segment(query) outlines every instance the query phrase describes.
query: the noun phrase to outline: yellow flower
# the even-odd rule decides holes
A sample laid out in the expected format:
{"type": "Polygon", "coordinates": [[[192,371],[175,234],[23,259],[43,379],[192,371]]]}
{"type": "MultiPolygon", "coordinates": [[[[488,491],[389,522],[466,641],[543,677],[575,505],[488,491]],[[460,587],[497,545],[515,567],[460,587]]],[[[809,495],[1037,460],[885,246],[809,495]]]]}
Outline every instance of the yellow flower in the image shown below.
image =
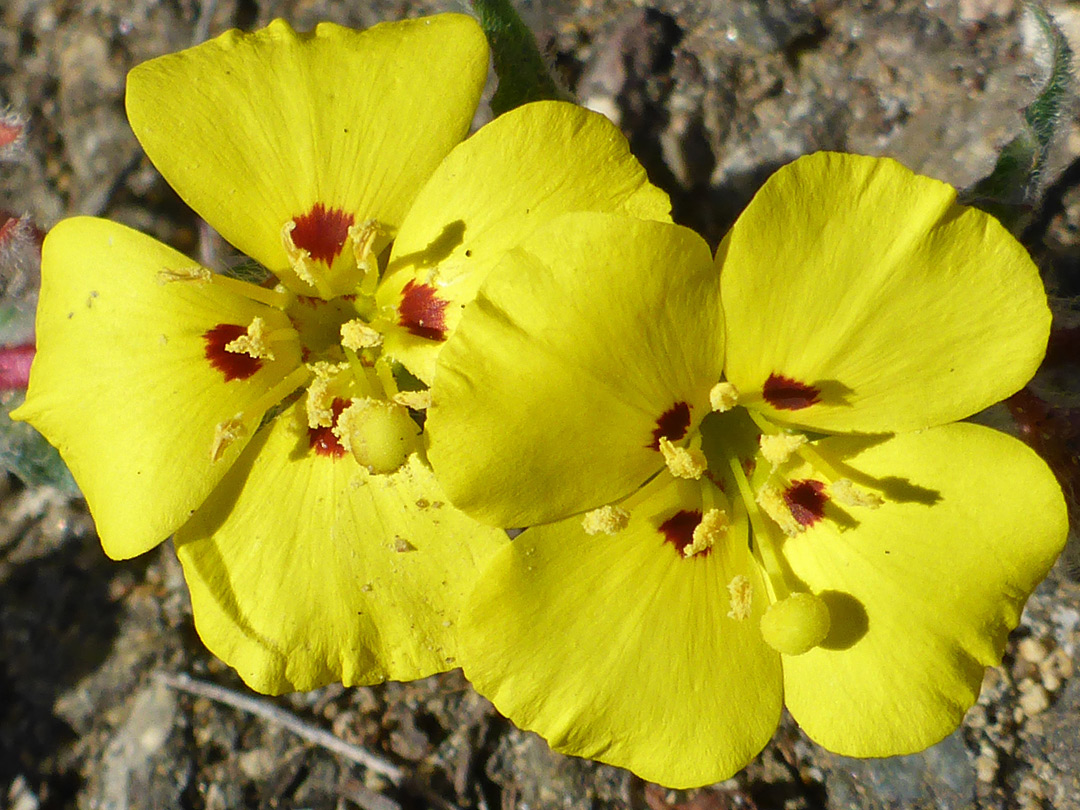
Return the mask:
{"type": "Polygon", "coordinates": [[[126,104],[133,129],[154,163],[185,201],[226,239],[270,270],[281,283],[271,288],[216,274],[150,238],[103,219],[77,218],[61,222],[45,240],[37,330],[38,342],[27,402],[18,412],[59,448],[86,497],[107,554],[118,559],[143,553],[173,533],[191,592],[196,626],[207,646],[262,692],[308,689],[337,679],[349,684],[418,677],[454,666],[457,612],[481,562],[504,541],[500,532],[477,524],[447,504],[426,463],[419,422],[436,353],[498,253],[556,215],[576,210],[617,211],[665,219],[669,208],[608,121],[566,103],[537,103],[509,112],[464,142],[489,69],[486,41],[472,18],[450,14],[353,31],[327,23],[300,35],[280,21],[252,35],[233,31],[203,45],[142,64],[130,73],[126,104]]]}
{"type": "Polygon", "coordinates": [[[569,215],[528,240],[492,273],[439,358],[427,425],[432,465],[454,504],[494,525],[536,525],[497,553],[468,602],[460,636],[465,674],[508,718],[544,736],[558,750],[624,766],[653,781],[681,788],[718,781],[743,767],[770,739],[784,703],[809,735],[829,749],[851,756],[886,756],[919,750],[948,735],[977,696],[985,666],[997,663],[1024,604],[1063,546],[1067,525],[1063,495],[1045,464],[1021,442],[987,428],[955,422],[1018,390],[1034,372],[1045,349],[1051,319],[1037,270],[1018,243],[992,217],[956,204],[954,190],[884,159],[818,153],[779,170],[756,196],[712,259],[702,239],[676,226],[599,214],[569,215]]]}

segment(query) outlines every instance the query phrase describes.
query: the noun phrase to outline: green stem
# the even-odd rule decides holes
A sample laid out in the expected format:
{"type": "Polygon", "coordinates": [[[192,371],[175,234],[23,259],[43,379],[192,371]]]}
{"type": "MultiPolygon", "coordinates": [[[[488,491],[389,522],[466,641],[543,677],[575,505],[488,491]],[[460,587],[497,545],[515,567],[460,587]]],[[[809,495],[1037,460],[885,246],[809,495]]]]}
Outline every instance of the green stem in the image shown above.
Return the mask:
{"type": "Polygon", "coordinates": [[[566,98],[551,74],[532,33],[522,20],[509,0],[469,0],[488,39],[492,53],[495,71],[500,81],[491,102],[493,113],[499,115],[525,103],[542,100],[566,98]]]}

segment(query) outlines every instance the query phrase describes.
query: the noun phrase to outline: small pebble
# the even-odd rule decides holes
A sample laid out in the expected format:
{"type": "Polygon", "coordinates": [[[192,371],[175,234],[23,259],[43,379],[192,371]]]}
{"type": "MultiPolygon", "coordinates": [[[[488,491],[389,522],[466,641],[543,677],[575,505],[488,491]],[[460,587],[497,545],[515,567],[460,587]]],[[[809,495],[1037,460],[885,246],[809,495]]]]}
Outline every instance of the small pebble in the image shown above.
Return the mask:
{"type": "Polygon", "coordinates": [[[985,783],[994,783],[998,770],[998,764],[997,757],[993,749],[983,745],[982,751],[975,761],[975,767],[978,780],[985,783]]]}
{"type": "Polygon", "coordinates": [[[1019,704],[1025,715],[1031,717],[1039,714],[1047,709],[1050,705],[1047,691],[1041,684],[1025,678],[1019,685],[1021,693],[1019,699],[1019,704]]]}
{"type": "Polygon", "coordinates": [[[1035,664],[1039,664],[1047,658],[1048,654],[1048,650],[1045,644],[1042,640],[1029,637],[1019,640],[1017,648],[1019,655],[1022,659],[1035,664]]]}
{"type": "Polygon", "coordinates": [[[1049,692],[1056,692],[1062,684],[1060,679],[1051,667],[1040,668],[1040,677],[1043,687],[1049,692]]]}
{"type": "Polygon", "coordinates": [[[273,756],[267,749],[259,748],[238,753],[237,763],[242,773],[248,778],[255,781],[262,781],[269,777],[273,772],[276,764],[273,756]]]}

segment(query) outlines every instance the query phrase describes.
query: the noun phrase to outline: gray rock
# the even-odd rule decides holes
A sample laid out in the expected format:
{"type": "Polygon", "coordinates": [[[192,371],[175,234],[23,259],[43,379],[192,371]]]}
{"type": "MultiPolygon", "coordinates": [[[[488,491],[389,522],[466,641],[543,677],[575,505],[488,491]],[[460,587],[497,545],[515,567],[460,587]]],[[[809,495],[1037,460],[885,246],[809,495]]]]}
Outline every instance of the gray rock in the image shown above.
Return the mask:
{"type": "Polygon", "coordinates": [[[975,807],[975,773],[973,759],[966,748],[960,732],[956,732],[928,750],[917,754],[881,759],[856,759],[826,754],[824,767],[829,809],[838,810],[857,808],[864,810],[962,810],[975,807]]]}

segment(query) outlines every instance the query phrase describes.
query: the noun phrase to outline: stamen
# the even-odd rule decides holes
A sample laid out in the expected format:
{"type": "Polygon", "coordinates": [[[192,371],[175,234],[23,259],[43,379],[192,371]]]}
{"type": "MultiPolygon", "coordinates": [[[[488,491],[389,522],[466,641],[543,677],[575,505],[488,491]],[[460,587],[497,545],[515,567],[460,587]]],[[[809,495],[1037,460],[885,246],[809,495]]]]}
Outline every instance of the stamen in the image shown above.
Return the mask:
{"type": "Polygon", "coordinates": [[[714,508],[706,510],[701,521],[693,531],[692,542],[683,549],[683,557],[690,557],[696,554],[709,550],[726,535],[730,524],[728,516],[722,509],[714,508]]]}
{"type": "Polygon", "coordinates": [[[383,335],[377,330],[372,328],[360,319],[353,319],[341,325],[340,333],[343,346],[354,351],[358,352],[364,349],[371,349],[380,347],[383,342],[383,335]]]}
{"type": "Polygon", "coordinates": [[[305,384],[311,378],[311,371],[305,366],[299,366],[279,382],[268,390],[243,411],[232,418],[219,423],[215,428],[215,435],[211,449],[211,460],[217,462],[229,446],[247,433],[249,425],[260,420],[267,411],[291,393],[305,384]]]}
{"type": "Polygon", "coordinates": [[[282,245],[287,255],[291,267],[299,279],[315,288],[321,296],[328,299],[332,296],[313,269],[313,259],[309,250],[296,246],[292,234],[298,224],[293,220],[289,220],[282,226],[281,233],[282,245]]]}
{"type": "Polygon", "coordinates": [[[727,456],[730,471],[739,491],[741,501],[747,512],[752,531],[754,556],[766,573],[774,598],[779,599],[786,597],[790,592],[785,579],[778,553],[773,543],[774,534],[764,519],[752,492],[750,485],[743,470],[741,461],[736,455],[732,454],[727,456]]]}
{"type": "Polygon", "coordinates": [[[727,585],[731,608],[726,616],[738,620],[746,620],[751,614],[753,587],[748,578],[742,575],[736,575],[727,585]]]}
{"type": "Polygon", "coordinates": [[[731,382],[719,382],[711,389],[709,394],[711,407],[714,412],[722,413],[733,409],[739,402],[739,391],[731,382]]]}
{"type": "Polygon", "coordinates": [[[762,456],[771,463],[774,471],[795,453],[814,469],[816,475],[828,482],[828,494],[843,505],[875,509],[882,505],[884,499],[876,493],[868,492],[840,473],[816,448],[803,434],[785,433],[759,414],[749,409],[749,415],[762,433],[759,439],[762,456]]]}
{"type": "Polygon", "coordinates": [[[774,487],[767,485],[760,488],[755,501],[761,508],[781,529],[787,536],[795,537],[807,528],[795,518],[782,493],[774,487]]]}
{"type": "Polygon", "coordinates": [[[382,388],[385,397],[390,398],[394,397],[398,392],[397,380],[394,377],[391,362],[386,356],[381,356],[375,361],[374,368],[378,380],[382,388]]]}
{"type": "Polygon", "coordinates": [[[708,467],[706,455],[699,449],[688,449],[674,445],[669,439],[661,437],[659,441],[659,448],[664,457],[665,462],[671,474],[679,478],[699,480],[708,467]]]}
{"type": "Polygon", "coordinates": [[[415,391],[407,390],[405,391],[400,391],[391,397],[393,401],[408,408],[419,411],[427,410],[431,405],[432,400],[430,390],[415,391]]]}
{"type": "Polygon", "coordinates": [[[373,218],[362,223],[350,226],[348,230],[348,239],[352,247],[353,255],[358,269],[362,272],[363,276],[360,286],[360,294],[365,295],[373,295],[377,286],[379,277],[379,269],[375,252],[375,244],[379,238],[389,235],[386,228],[373,218]]]}
{"type": "Polygon", "coordinates": [[[201,266],[192,266],[194,267],[174,268],[164,268],[157,273],[158,283],[162,285],[173,282],[195,282],[201,284],[207,283],[211,280],[213,273],[208,269],[201,266]]]}
{"type": "Polygon", "coordinates": [[[848,506],[852,506],[876,509],[884,503],[884,499],[876,493],[869,492],[855,484],[851,479],[845,477],[831,464],[822,456],[812,444],[808,444],[798,449],[799,454],[807,463],[812,465],[821,476],[830,482],[829,492],[838,502],[848,506]]]}
{"type": "Polygon", "coordinates": [[[192,266],[184,268],[166,268],[159,271],[157,277],[160,284],[175,283],[192,283],[201,284],[212,283],[234,294],[283,311],[287,309],[294,301],[294,295],[281,289],[270,289],[221,274],[200,266],[192,266]]]}
{"type": "Polygon", "coordinates": [[[309,365],[310,371],[315,375],[308,388],[306,403],[306,408],[309,428],[332,427],[334,423],[333,406],[335,394],[331,389],[333,384],[341,373],[349,368],[348,364],[336,364],[324,361],[320,361],[309,365]]]}
{"type": "Polygon", "coordinates": [[[837,502],[846,506],[861,507],[871,509],[878,509],[884,502],[883,498],[876,493],[869,492],[857,486],[850,479],[842,478],[831,483],[828,488],[830,496],[837,502]]]}
{"type": "Polygon", "coordinates": [[[216,425],[214,438],[212,443],[210,455],[212,462],[217,462],[224,454],[227,448],[246,433],[246,429],[243,419],[243,414],[241,413],[216,425]]]}
{"type": "MultiPolygon", "coordinates": [[[[238,354],[245,354],[253,358],[273,361],[275,357],[270,345],[269,337],[265,330],[266,323],[260,316],[255,316],[247,329],[246,333],[227,343],[224,347],[226,351],[238,354]]],[[[295,334],[295,330],[290,330],[295,334]]]]}
{"type": "Polygon", "coordinates": [[[744,410],[757,427],[762,434],[769,435],[776,435],[783,431],[754,409],[748,408],[744,410]]]}
{"type": "Polygon", "coordinates": [[[226,346],[245,334],[246,329],[238,324],[219,324],[205,332],[202,337],[204,342],[204,356],[211,366],[221,373],[225,382],[249,379],[261,370],[263,366],[262,360],[245,354],[227,351],[226,346]]]}
{"type": "Polygon", "coordinates": [[[606,505],[585,513],[582,520],[582,526],[586,534],[593,536],[600,534],[613,535],[627,527],[631,513],[622,507],[615,505],[606,505]]]}
{"type": "Polygon", "coordinates": [[[759,443],[762,456],[769,462],[774,470],[789,460],[792,455],[801,447],[807,443],[808,439],[805,435],[797,433],[780,433],[776,434],[762,434],[759,438],[759,443]]]}
{"type": "Polygon", "coordinates": [[[280,286],[270,289],[222,274],[216,273],[211,276],[214,284],[232,292],[262,304],[284,311],[291,307],[295,300],[295,296],[280,286]]]}

